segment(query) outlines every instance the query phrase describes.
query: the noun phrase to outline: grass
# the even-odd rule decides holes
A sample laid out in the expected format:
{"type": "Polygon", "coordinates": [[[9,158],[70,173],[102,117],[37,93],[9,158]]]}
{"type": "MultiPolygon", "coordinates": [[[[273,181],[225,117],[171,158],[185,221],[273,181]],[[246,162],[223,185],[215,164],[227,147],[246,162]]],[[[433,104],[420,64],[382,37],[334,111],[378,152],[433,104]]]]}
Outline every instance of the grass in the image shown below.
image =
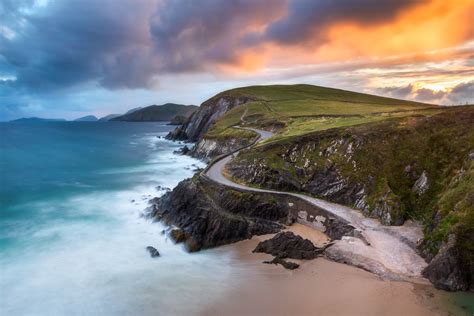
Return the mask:
{"type": "MultiPolygon", "coordinates": [[[[425,249],[435,254],[451,232],[457,233],[459,248],[465,257],[466,262],[472,262],[474,254],[474,161],[468,156],[474,149],[474,106],[453,108],[439,108],[426,111],[421,116],[418,111],[368,116],[346,117],[331,117],[296,119],[280,134],[274,137],[272,141],[241,153],[233,162],[233,166],[244,166],[251,169],[263,165],[269,169],[263,169],[265,182],[259,185],[271,188],[273,184],[281,184],[280,175],[287,172],[293,181],[298,182],[304,185],[312,180],[314,174],[326,174],[328,166],[334,165],[346,183],[362,183],[366,189],[369,216],[381,200],[395,206],[392,218],[409,219],[416,219],[425,223],[425,249]],[[426,192],[420,195],[413,190],[414,183],[423,172],[427,173],[429,186],[426,192]],[[352,155],[348,155],[348,145],[360,144],[354,151],[352,155]],[[335,146],[332,155],[322,154],[330,146],[335,146]],[[302,169],[306,170],[306,174],[297,174],[302,169]],[[407,165],[411,171],[407,173],[407,165]],[[339,145],[333,145],[340,140],[339,145]]],[[[239,182],[249,181],[242,178],[239,182]]]]}
{"type": "Polygon", "coordinates": [[[417,115],[421,115],[430,116],[441,112],[441,109],[422,109],[424,110],[395,112],[390,112],[368,115],[354,115],[340,116],[302,117],[289,119],[286,125],[277,135],[272,138],[268,142],[278,141],[282,139],[290,138],[296,136],[300,136],[312,132],[335,128],[353,126],[386,120],[389,119],[417,115]]]}
{"type": "MultiPolygon", "coordinates": [[[[252,100],[229,111],[208,131],[206,137],[219,138],[229,134],[225,131],[233,126],[238,125],[254,127],[279,131],[282,137],[287,137],[299,135],[321,129],[361,124],[390,118],[391,114],[400,116],[411,115],[419,111],[429,111],[438,107],[434,105],[395,99],[336,89],[307,85],[274,85],[272,86],[255,86],[233,89],[219,94],[212,98],[217,100],[221,96],[246,96],[252,100]]],[[[242,133],[236,133],[235,136],[250,137],[242,133]]]]}

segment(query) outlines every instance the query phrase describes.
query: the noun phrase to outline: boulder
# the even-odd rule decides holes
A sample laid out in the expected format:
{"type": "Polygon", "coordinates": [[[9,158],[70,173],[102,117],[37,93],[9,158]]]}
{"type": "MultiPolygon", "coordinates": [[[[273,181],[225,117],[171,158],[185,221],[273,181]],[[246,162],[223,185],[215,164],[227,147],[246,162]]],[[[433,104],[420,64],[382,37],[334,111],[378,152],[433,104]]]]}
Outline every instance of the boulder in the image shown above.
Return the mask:
{"type": "Polygon", "coordinates": [[[151,254],[149,255],[153,258],[161,256],[160,255],[159,251],[155,248],[151,246],[147,246],[149,247],[146,247],[146,250],[151,254]]]}
{"type": "Polygon", "coordinates": [[[280,232],[271,239],[260,242],[253,251],[259,253],[267,253],[279,258],[308,259],[314,259],[324,251],[324,248],[317,248],[311,241],[288,231],[286,232],[280,232]]]}
{"type": "Polygon", "coordinates": [[[298,268],[299,266],[299,264],[293,262],[287,261],[281,258],[277,257],[270,261],[265,261],[262,263],[269,264],[273,264],[277,265],[278,264],[282,265],[285,269],[293,270],[298,268]]]}
{"type": "Polygon", "coordinates": [[[180,229],[172,229],[169,235],[172,240],[176,243],[180,243],[185,241],[186,239],[186,235],[184,231],[180,229]]]}

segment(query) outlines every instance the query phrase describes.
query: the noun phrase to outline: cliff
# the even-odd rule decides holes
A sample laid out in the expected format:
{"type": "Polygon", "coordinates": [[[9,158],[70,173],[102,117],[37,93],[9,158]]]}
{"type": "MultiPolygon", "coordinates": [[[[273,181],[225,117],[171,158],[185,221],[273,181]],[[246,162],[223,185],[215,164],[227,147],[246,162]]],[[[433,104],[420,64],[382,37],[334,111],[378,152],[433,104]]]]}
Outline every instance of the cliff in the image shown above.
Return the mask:
{"type": "Polygon", "coordinates": [[[195,142],[203,138],[203,137],[210,128],[216,121],[233,108],[249,101],[250,97],[240,96],[231,96],[224,94],[220,94],[204,102],[194,114],[181,126],[172,131],[167,137],[173,140],[185,140],[195,142]]]}
{"type": "MultiPolygon", "coordinates": [[[[253,132],[236,128],[236,125],[274,131],[276,135],[266,142],[241,152],[227,168],[227,173],[237,181],[250,186],[305,193],[359,209],[365,216],[377,218],[385,225],[402,225],[408,218],[424,225],[424,237],[419,245],[411,242],[430,263],[423,274],[438,287],[450,290],[465,290],[473,287],[474,226],[472,161],[474,157],[474,107],[444,108],[433,105],[381,97],[336,89],[305,85],[287,86],[254,86],[225,91],[208,100],[182,125],[169,134],[168,138],[197,142],[190,152],[193,156],[208,160],[217,155],[229,152],[253,142],[256,136],[253,132]]],[[[209,247],[252,235],[251,220],[239,218],[245,224],[222,224],[217,218],[228,212],[228,199],[241,199],[223,192],[234,190],[213,187],[211,183],[194,180],[180,185],[178,189],[156,201],[154,215],[187,230],[192,237],[195,223],[213,219],[213,223],[232,230],[235,225],[246,228],[228,238],[224,230],[216,234],[208,229],[200,235],[221,236],[211,242],[199,237],[191,239],[201,247],[209,247]],[[187,205],[180,205],[179,199],[190,201],[187,205]]],[[[282,204],[280,211],[289,213],[289,209],[282,204]]],[[[249,205],[242,208],[247,213],[249,205]]]]}
{"type": "Polygon", "coordinates": [[[425,237],[420,250],[432,263],[424,273],[438,287],[455,290],[472,288],[474,260],[474,223],[472,219],[474,212],[474,188],[472,176],[472,162],[474,155],[474,107],[465,107],[426,117],[422,116],[391,120],[346,128],[332,129],[267,144],[241,153],[227,168],[233,177],[250,185],[288,191],[302,191],[332,201],[360,209],[366,216],[378,218],[385,225],[401,225],[408,219],[417,219],[425,224],[425,237]]]}
{"type": "Polygon", "coordinates": [[[345,236],[356,236],[357,232],[348,222],[322,209],[317,208],[299,199],[289,196],[246,192],[228,188],[212,181],[206,177],[198,174],[192,178],[180,182],[177,187],[160,198],[155,198],[152,202],[149,217],[179,228],[172,233],[174,239],[184,243],[189,251],[196,251],[238,241],[249,238],[255,235],[274,233],[284,228],[283,224],[288,225],[297,222],[311,226],[323,231],[333,240],[337,240],[345,236]]]}

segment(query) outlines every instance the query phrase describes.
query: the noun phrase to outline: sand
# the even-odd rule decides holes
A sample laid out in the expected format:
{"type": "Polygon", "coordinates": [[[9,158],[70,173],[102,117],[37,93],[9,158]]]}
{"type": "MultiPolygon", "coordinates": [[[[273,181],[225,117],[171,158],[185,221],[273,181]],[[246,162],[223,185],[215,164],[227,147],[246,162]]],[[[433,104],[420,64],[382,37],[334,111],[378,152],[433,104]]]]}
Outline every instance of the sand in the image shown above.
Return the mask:
{"type": "MultiPolygon", "coordinates": [[[[384,280],[373,274],[357,268],[319,258],[309,261],[291,260],[300,264],[300,268],[292,271],[286,270],[282,266],[263,264],[262,261],[273,258],[269,255],[251,253],[259,241],[273,237],[266,235],[222,247],[221,251],[231,252],[235,259],[236,265],[232,270],[230,290],[202,311],[201,315],[436,315],[459,314],[456,310],[448,310],[443,304],[443,292],[435,290],[431,285],[384,280]]],[[[318,245],[328,240],[324,234],[302,225],[296,224],[289,229],[296,233],[311,240],[318,245]]]]}

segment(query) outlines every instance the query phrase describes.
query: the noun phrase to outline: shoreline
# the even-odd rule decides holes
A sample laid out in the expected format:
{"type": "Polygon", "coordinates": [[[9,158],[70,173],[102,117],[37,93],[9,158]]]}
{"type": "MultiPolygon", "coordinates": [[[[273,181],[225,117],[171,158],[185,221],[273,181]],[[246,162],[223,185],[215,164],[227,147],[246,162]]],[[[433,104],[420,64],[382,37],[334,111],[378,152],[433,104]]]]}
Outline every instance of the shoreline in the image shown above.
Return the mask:
{"type": "MultiPolygon", "coordinates": [[[[231,253],[236,262],[236,268],[232,272],[232,285],[230,290],[204,309],[199,315],[349,315],[455,315],[462,314],[462,309],[447,303],[449,293],[435,289],[432,285],[405,281],[396,281],[384,280],[377,275],[349,265],[334,262],[322,257],[311,260],[291,260],[301,265],[299,269],[289,271],[279,265],[263,264],[262,261],[272,259],[271,255],[251,252],[259,242],[272,237],[274,235],[265,235],[219,247],[219,251],[231,253]],[[246,274],[242,275],[243,269],[246,274]]],[[[289,230],[320,245],[326,240],[325,235],[301,224],[294,224],[289,230]]]]}

